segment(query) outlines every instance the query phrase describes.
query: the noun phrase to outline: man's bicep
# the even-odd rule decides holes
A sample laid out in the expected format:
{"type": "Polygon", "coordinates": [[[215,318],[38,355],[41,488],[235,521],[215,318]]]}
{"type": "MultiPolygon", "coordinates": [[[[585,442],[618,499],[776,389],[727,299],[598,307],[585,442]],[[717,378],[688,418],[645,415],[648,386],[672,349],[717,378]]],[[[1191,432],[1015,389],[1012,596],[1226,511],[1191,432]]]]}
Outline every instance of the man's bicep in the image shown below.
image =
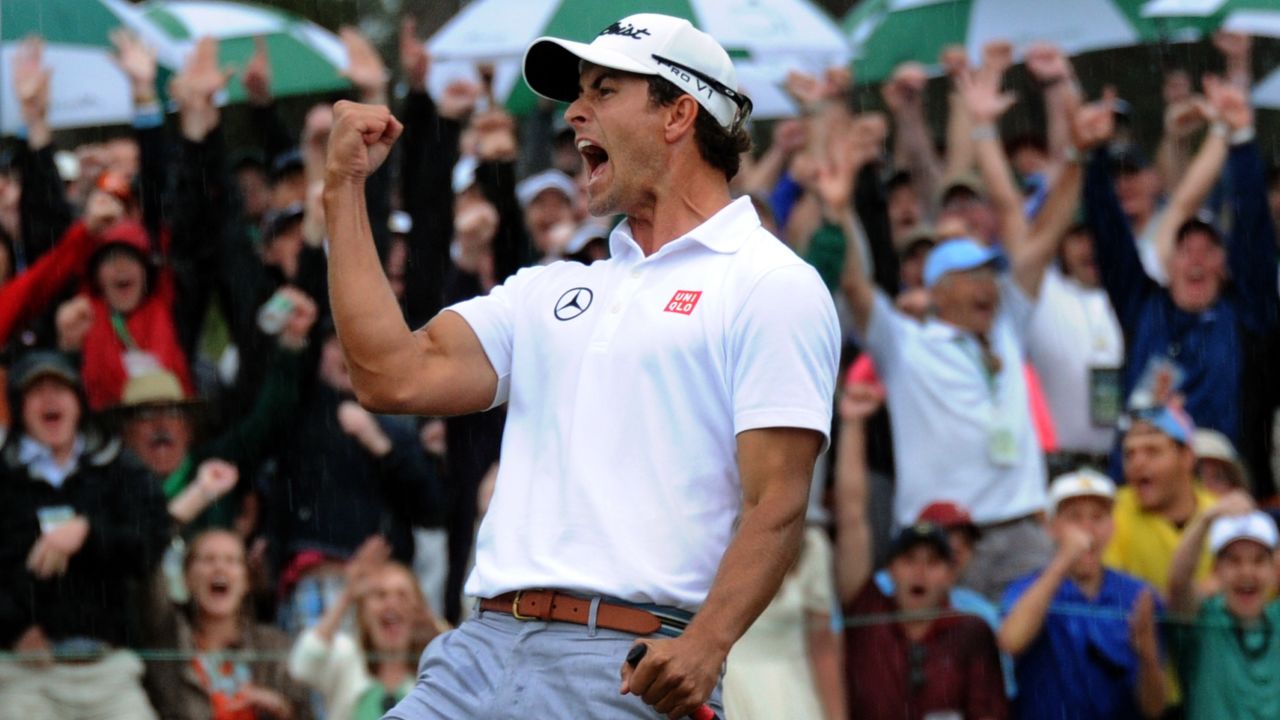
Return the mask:
{"type": "Polygon", "coordinates": [[[420,367],[413,369],[407,381],[417,388],[414,413],[440,416],[465,414],[483,411],[501,402],[505,397],[499,397],[500,378],[478,335],[465,318],[456,312],[447,310],[440,313],[425,326],[415,332],[415,339],[421,344],[423,360],[420,367]]]}
{"type": "Polygon", "coordinates": [[[802,510],[807,501],[810,482],[815,462],[825,440],[824,435],[818,431],[796,427],[768,427],[749,430],[739,433],[736,438],[738,463],[744,506],[756,505],[765,497],[794,500],[798,499],[802,510]]]}

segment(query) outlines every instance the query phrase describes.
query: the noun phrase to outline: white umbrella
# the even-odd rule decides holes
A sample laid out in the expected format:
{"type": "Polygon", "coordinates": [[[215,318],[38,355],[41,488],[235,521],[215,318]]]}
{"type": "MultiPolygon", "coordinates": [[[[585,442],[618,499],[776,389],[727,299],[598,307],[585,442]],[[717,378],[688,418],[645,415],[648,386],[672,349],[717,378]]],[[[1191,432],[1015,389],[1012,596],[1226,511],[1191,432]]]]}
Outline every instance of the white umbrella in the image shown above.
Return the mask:
{"type": "MultiPolygon", "coordinates": [[[[790,69],[817,73],[830,66],[848,63],[848,48],[837,25],[809,0],[676,0],[664,5],[664,12],[685,17],[718,40],[734,58],[743,89],[753,99],[756,117],[765,118],[795,114],[796,110],[780,87],[790,69]]],[[[426,43],[433,58],[431,85],[433,93],[458,76],[474,77],[473,65],[481,61],[495,64],[494,92],[516,113],[533,107],[534,97],[520,79],[519,63],[528,44],[542,34],[588,41],[611,22],[627,15],[652,10],[653,3],[640,0],[616,0],[607,4],[591,0],[474,0],[426,43]]]]}
{"type": "Polygon", "coordinates": [[[156,51],[161,68],[177,69],[181,62],[181,54],[130,5],[122,0],[0,0],[0,132],[12,133],[22,124],[11,71],[22,39],[36,34],[44,39],[43,64],[51,70],[48,121],[54,129],[128,123],[134,115],[129,80],[112,60],[113,49],[108,33],[118,28],[131,29],[156,51]]]}

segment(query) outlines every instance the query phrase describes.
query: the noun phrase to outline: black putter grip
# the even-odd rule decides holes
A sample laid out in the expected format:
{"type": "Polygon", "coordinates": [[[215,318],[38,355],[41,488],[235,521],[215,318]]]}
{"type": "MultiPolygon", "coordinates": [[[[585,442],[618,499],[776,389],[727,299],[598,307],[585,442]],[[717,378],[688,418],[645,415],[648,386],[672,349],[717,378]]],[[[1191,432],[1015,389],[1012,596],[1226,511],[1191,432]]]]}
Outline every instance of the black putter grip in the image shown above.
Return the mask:
{"type": "MultiPolygon", "coordinates": [[[[648,645],[641,643],[632,646],[626,657],[627,664],[633,669],[637,666],[647,653],[648,645]]],[[[691,720],[718,720],[715,713],[707,704],[701,705],[689,716],[691,720]]]]}

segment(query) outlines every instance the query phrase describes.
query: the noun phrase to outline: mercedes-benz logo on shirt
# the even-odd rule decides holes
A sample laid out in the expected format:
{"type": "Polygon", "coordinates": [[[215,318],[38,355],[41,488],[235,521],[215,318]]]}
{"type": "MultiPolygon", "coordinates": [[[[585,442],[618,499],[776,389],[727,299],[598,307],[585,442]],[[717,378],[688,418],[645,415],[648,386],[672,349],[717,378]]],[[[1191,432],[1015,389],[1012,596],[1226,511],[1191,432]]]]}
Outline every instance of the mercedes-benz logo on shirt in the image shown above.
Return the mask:
{"type": "Polygon", "coordinates": [[[568,321],[581,315],[590,307],[593,297],[592,291],[584,287],[576,287],[565,292],[556,303],[554,310],[555,317],[561,321],[568,321]]]}

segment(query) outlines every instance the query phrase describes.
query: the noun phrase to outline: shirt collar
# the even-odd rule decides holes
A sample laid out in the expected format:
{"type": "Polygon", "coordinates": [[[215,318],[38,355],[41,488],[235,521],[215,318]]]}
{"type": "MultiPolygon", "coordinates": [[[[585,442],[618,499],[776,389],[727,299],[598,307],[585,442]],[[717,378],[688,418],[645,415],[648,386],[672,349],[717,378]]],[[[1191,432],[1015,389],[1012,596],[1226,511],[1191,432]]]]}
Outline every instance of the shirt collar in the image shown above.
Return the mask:
{"type": "Polygon", "coordinates": [[[49,447],[24,434],[20,440],[18,455],[19,462],[28,468],[28,474],[33,478],[42,479],[59,488],[62,483],[74,470],[85,448],[85,441],[82,435],[76,436],[71,457],[65,464],[58,464],[49,447]]]}
{"type": "MultiPolygon", "coordinates": [[[[717,253],[732,254],[740,250],[750,233],[762,225],[749,197],[743,196],[731,202],[701,224],[680,237],[664,245],[654,256],[661,254],[669,247],[679,247],[692,242],[698,243],[717,253]]],[[[619,224],[612,232],[609,240],[612,257],[621,257],[627,253],[643,254],[631,233],[629,219],[619,224]]]]}

